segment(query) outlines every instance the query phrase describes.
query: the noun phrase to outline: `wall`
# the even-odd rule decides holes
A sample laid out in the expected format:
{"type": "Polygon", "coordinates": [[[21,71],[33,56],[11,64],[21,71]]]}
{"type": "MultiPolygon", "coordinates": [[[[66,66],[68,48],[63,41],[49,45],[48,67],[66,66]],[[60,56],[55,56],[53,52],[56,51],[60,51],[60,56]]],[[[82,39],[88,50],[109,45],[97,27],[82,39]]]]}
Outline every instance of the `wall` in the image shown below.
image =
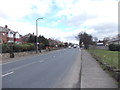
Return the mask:
{"type": "MultiPolygon", "coordinates": [[[[24,52],[14,53],[15,58],[16,57],[20,57],[30,55],[37,53],[35,51],[31,51],[29,52],[24,52]]],[[[3,53],[2,56],[2,60],[9,59],[10,58],[10,54],[8,53],[3,53]]]]}
{"type": "Polygon", "coordinates": [[[108,50],[109,49],[108,46],[90,46],[90,48],[95,49],[99,49],[108,50]]]}

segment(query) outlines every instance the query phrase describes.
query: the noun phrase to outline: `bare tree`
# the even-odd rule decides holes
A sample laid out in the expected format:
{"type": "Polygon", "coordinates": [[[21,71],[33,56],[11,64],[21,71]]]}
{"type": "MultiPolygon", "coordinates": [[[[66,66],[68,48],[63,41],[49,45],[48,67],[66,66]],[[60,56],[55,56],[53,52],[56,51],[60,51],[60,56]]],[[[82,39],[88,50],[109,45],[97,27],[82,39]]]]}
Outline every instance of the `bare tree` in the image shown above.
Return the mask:
{"type": "Polygon", "coordinates": [[[83,43],[85,47],[85,49],[88,49],[90,44],[92,44],[93,43],[92,38],[93,37],[85,32],[80,33],[78,34],[79,44],[81,48],[83,43]]]}

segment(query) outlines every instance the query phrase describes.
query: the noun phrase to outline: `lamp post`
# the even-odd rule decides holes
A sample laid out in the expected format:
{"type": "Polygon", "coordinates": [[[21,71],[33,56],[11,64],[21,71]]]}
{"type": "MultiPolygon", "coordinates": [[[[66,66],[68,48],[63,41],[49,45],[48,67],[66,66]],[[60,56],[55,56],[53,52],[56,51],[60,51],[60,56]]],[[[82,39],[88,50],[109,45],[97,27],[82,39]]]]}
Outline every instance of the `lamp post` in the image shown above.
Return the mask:
{"type": "Polygon", "coordinates": [[[38,24],[37,23],[39,19],[44,19],[42,18],[37,18],[36,21],[36,55],[38,52],[38,24]]]}

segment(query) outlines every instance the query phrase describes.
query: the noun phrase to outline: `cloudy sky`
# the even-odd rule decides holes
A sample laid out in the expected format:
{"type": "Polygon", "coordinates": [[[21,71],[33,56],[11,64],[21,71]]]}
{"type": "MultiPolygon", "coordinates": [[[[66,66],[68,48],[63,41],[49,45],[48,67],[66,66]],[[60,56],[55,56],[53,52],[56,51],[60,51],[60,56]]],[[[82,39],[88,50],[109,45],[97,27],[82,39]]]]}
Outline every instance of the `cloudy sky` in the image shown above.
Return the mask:
{"type": "Polygon", "coordinates": [[[79,32],[83,32],[84,31],[94,36],[94,37],[98,37],[98,39],[103,39],[101,38],[115,36],[118,32],[118,1],[120,0],[0,0],[0,26],[3,26],[8,25],[8,28],[13,29],[11,30],[17,31],[21,34],[24,35],[28,33],[35,33],[36,31],[35,22],[37,18],[43,18],[38,21],[38,29],[39,35],[43,35],[47,38],[52,38],[57,39],[63,41],[73,42],[77,42],[75,38],[75,37],[79,32]]]}

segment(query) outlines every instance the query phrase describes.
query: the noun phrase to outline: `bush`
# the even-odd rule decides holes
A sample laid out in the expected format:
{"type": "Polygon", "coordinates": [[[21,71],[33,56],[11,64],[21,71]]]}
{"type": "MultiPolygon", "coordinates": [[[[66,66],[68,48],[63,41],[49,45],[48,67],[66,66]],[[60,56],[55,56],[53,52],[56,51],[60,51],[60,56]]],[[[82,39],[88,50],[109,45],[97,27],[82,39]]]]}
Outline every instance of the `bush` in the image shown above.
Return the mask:
{"type": "Polygon", "coordinates": [[[27,51],[31,51],[35,50],[35,45],[31,43],[29,43],[25,46],[27,47],[27,51]]]}
{"type": "Polygon", "coordinates": [[[24,44],[20,44],[19,47],[19,51],[31,51],[35,50],[35,45],[31,43],[28,43],[24,44]]]}
{"type": "Polygon", "coordinates": [[[109,45],[109,50],[114,51],[120,51],[120,45],[112,44],[109,45]]]}
{"type": "Polygon", "coordinates": [[[19,46],[21,45],[16,45],[15,43],[14,48],[14,52],[21,52],[22,51],[22,47],[19,46]]]}
{"type": "Polygon", "coordinates": [[[7,44],[2,44],[2,53],[4,53],[9,52],[9,48],[7,44]]]}
{"type": "Polygon", "coordinates": [[[2,44],[2,53],[16,52],[30,51],[36,50],[35,49],[35,45],[31,43],[21,44],[14,44],[16,43],[11,44],[7,43],[8,44],[2,44]]]}

